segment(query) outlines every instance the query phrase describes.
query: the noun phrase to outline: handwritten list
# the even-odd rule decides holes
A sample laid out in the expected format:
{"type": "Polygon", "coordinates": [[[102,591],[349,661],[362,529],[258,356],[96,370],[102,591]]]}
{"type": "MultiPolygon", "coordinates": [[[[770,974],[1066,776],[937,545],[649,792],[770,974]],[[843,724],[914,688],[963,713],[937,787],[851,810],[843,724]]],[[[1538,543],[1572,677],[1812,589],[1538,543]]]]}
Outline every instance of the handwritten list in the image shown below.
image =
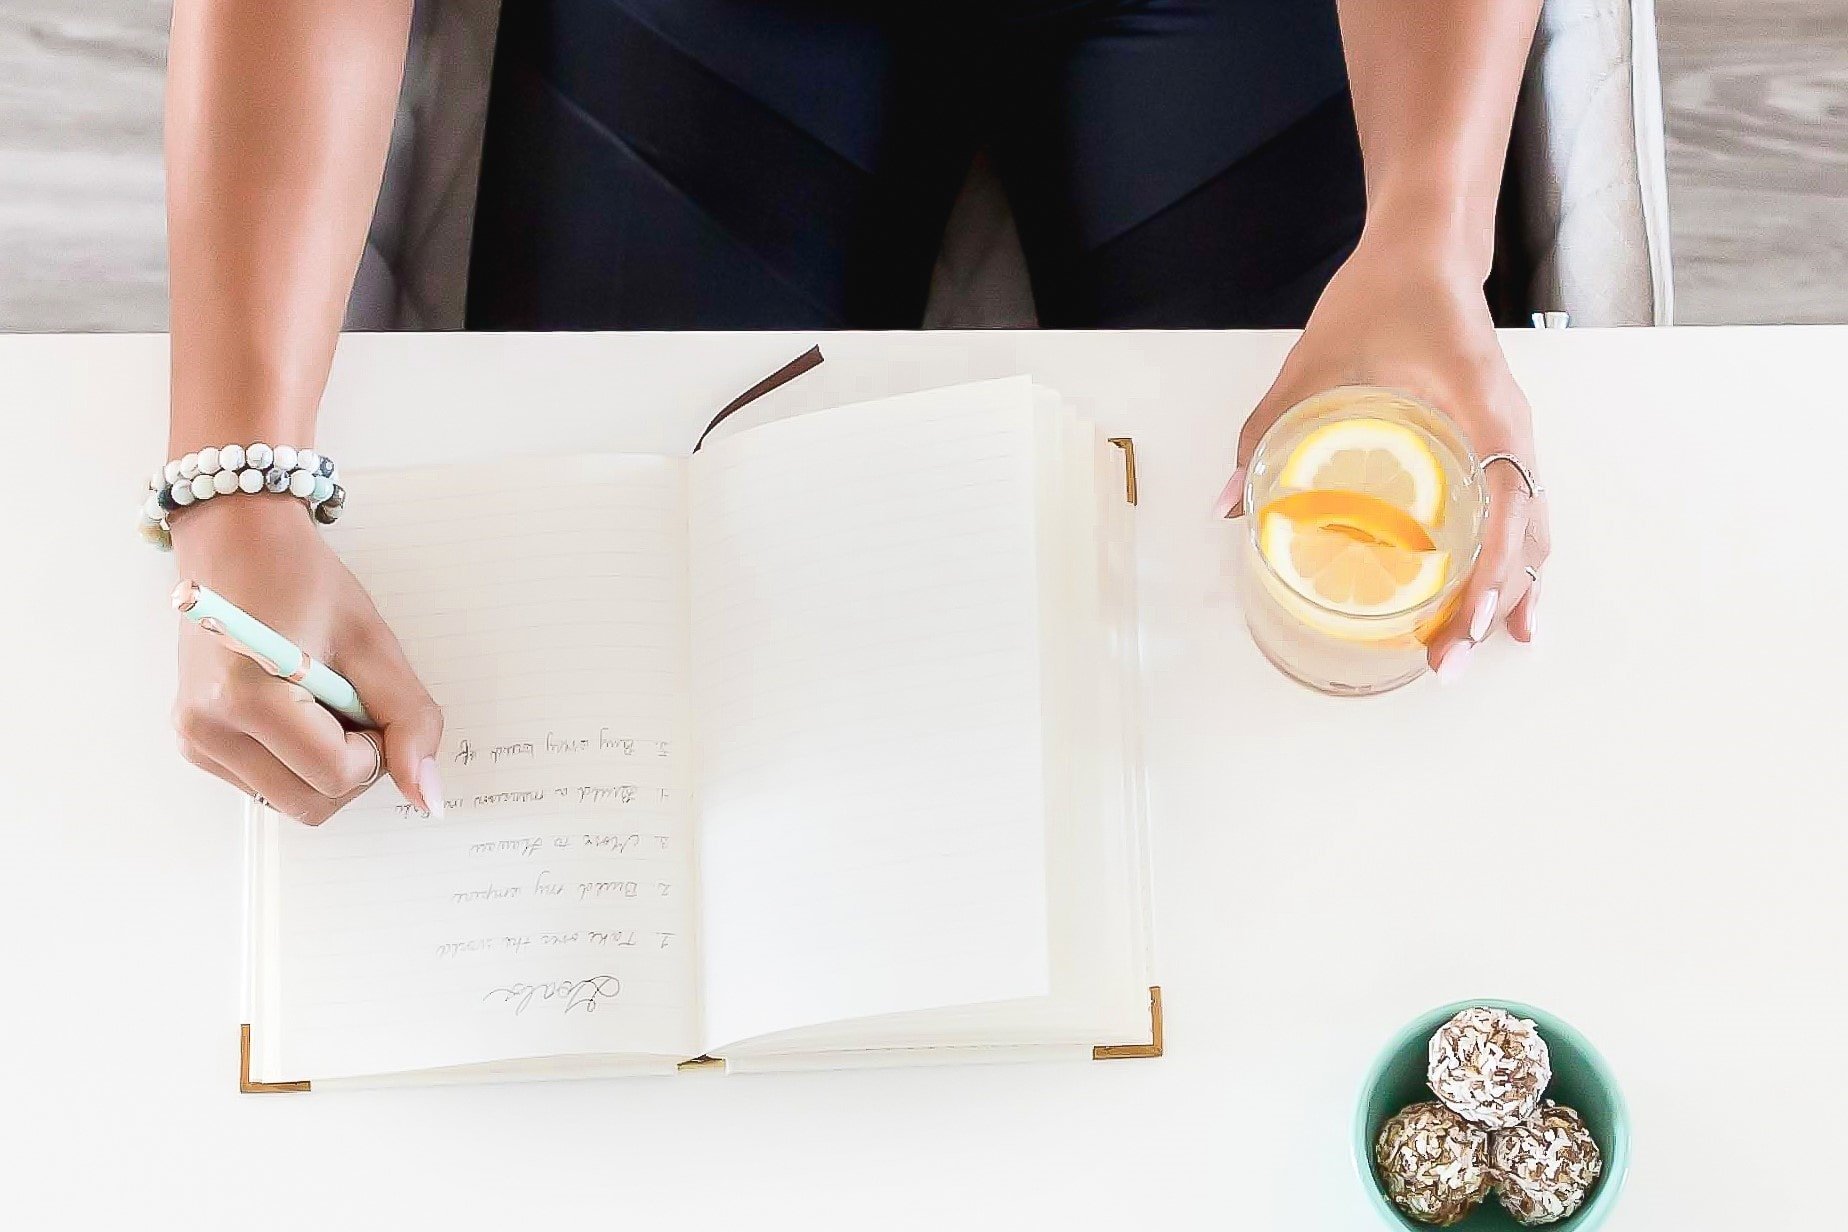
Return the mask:
{"type": "Polygon", "coordinates": [[[691,827],[684,466],[677,460],[614,456],[369,475],[364,499],[334,531],[335,547],[368,588],[447,718],[439,759],[445,794],[443,820],[428,818],[385,783],[318,829],[274,819],[262,914],[273,940],[258,990],[280,1031],[271,1052],[281,1070],[325,1078],[546,1056],[605,1054],[690,1055],[697,1043],[694,853],[691,827]]]}

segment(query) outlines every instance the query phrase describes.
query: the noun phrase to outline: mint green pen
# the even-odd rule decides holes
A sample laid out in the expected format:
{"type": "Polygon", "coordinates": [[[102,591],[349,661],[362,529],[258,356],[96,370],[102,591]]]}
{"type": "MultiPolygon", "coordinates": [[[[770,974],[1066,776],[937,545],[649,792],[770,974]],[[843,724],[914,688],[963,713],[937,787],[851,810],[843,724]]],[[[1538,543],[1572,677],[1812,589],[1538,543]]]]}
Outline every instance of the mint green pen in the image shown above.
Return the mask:
{"type": "Polygon", "coordinates": [[[271,674],[302,686],[320,703],[358,727],[373,729],[378,727],[365,710],[352,684],[334,670],[319,662],[271,628],[195,580],[182,580],[171,595],[174,609],[210,633],[223,637],[234,651],[246,655],[271,674]]]}

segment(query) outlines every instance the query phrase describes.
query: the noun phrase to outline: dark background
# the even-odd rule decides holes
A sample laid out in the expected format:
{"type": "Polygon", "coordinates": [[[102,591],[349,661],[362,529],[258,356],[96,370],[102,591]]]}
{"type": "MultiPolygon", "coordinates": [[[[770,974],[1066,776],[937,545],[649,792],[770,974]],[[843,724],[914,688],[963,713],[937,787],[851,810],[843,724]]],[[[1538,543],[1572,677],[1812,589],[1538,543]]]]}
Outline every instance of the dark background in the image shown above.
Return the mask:
{"type": "MultiPolygon", "coordinates": [[[[1848,322],[1848,73],[1848,0],[1658,0],[1678,321],[1685,323],[1848,322]]],[[[169,0],[0,0],[0,331],[160,330],[165,325],[160,106],[169,0]]]]}

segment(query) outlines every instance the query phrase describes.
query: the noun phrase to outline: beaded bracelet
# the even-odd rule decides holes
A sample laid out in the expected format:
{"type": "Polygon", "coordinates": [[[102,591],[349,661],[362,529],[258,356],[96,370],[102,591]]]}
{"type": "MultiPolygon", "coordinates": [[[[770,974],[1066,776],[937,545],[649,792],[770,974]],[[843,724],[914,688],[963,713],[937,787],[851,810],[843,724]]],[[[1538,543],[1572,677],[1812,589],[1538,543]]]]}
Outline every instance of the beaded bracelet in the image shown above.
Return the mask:
{"type": "Polygon", "coordinates": [[[260,443],[209,447],[168,462],[150,477],[141,513],[140,530],[145,540],[166,551],[171,549],[169,516],[178,509],[222,495],[243,494],[286,494],[305,501],[316,521],[326,526],[337,521],[347,495],[338,482],[338,471],[333,460],[310,449],[260,443]]]}

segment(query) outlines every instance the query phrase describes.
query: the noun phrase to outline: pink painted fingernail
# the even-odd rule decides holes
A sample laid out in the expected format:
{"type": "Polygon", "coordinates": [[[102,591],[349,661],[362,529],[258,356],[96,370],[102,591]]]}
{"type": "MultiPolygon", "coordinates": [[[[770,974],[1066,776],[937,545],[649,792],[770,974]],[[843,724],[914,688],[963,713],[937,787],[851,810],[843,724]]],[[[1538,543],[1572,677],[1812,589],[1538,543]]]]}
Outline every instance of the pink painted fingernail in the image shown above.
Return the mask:
{"type": "Polygon", "coordinates": [[[442,820],[444,816],[443,790],[435,757],[426,757],[419,764],[416,779],[416,784],[426,813],[432,820],[442,820]]]}
{"type": "Polygon", "coordinates": [[[1440,682],[1447,685],[1455,683],[1463,673],[1467,666],[1474,649],[1474,643],[1466,641],[1458,641],[1448,650],[1440,661],[1436,673],[1440,682]]]}
{"type": "Polygon", "coordinates": [[[1216,501],[1214,507],[1214,516],[1221,518],[1230,518],[1242,500],[1245,481],[1245,467],[1235,469],[1216,501]]]}
{"type": "Polygon", "coordinates": [[[1499,590],[1492,588],[1484,593],[1479,601],[1470,623],[1469,635],[1472,642],[1481,642],[1487,634],[1494,618],[1499,598],[1499,590]]]}

